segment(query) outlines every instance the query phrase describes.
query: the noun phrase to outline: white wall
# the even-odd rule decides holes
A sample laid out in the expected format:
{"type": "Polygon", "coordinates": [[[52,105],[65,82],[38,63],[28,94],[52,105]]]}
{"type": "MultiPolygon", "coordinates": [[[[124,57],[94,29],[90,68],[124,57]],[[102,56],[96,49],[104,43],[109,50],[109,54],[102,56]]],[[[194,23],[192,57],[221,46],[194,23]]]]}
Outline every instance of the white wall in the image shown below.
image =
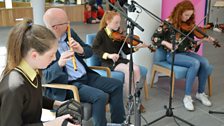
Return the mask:
{"type": "Polygon", "coordinates": [[[6,62],[6,57],[7,51],[6,47],[0,47],[0,60],[1,58],[0,67],[0,77],[1,75],[1,74],[4,68],[5,68],[6,62]]]}
{"type": "MultiPolygon", "coordinates": [[[[141,40],[147,43],[147,44],[151,44],[151,37],[157,27],[158,27],[159,23],[159,22],[156,21],[146,13],[143,11],[139,16],[136,22],[142,27],[144,28],[144,32],[142,32],[136,28],[135,29],[134,34],[139,35],[141,40]]],[[[149,49],[145,48],[141,49],[139,51],[134,53],[133,57],[134,63],[145,66],[148,70],[148,71],[147,79],[149,83],[150,72],[151,74],[151,68],[153,57],[153,53],[150,52],[149,49]]],[[[134,0],[138,3],[145,8],[159,17],[161,17],[161,14],[162,0],[134,0]]],[[[134,20],[135,20],[137,15],[136,12],[134,13],[129,13],[128,15],[134,20]]],[[[130,3],[131,0],[129,0],[130,3]]],[[[139,10],[138,7],[137,10],[139,10]]]]}
{"type": "Polygon", "coordinates": [[[213,22],[215,24],[217,17],[218,19],[218,24],[223,24],[224,22],[224,14],[223,16],[224,12],[224,6],[220,7],[214,7],[214,5],[216,1],[220,1],[224,2],[223,0],[207,0],[210,1],[211,5],[210,3],[209,19],[209,22],[213,22]]]}

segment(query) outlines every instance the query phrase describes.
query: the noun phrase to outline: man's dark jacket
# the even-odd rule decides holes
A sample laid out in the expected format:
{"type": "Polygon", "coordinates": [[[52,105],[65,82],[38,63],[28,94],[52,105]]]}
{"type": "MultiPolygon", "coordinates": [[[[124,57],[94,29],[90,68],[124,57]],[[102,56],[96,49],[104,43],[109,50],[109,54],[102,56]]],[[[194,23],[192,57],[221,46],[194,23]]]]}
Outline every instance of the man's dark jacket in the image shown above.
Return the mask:
{"type": "MultiPolygon", "coordinates": [[[[58,65],[58,61],[60,57],[60,54],[57,50],[56,55],[56,60],[51,63],[47,68],[43,70],[43,79],[44,83],[51,84],[49,83],[64,84],[69,84],[68,77],[68,75],[66,71],[66,67],[65,66],[62,68],[58,65]]],[[[71,35],[74,40],[75,40],[83,47],[84,51],[84,55],[80,55],[76,53],[75,52],[75,56],[81,63],[85,68],[87,73],[90,72],[97,74],[97,73],[91,70],[86,64],[83,59],[91,57],[93,54],[91,47],[83,42],[77,34],[72,30],[71,31],[71,35]]],[[[59,89],[47,88],[45,91],[45,95],[50,98],[57,100],[64,101],[66,97],[66,90],[59,89]]],[[[68,40],[68,38],[66,38],[65,41],[66,43],[68,40]]]]}

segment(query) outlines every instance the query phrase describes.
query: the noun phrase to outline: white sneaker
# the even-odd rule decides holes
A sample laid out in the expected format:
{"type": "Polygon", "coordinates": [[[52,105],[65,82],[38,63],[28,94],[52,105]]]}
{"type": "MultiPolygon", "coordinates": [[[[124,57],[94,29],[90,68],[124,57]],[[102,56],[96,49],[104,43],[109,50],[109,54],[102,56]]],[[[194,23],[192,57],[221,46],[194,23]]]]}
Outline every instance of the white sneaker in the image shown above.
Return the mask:
{"type": "Polygon", "coordinates": [[[208,96],[204,93],[196,93],[196,100],[197,98],[200,102],[201,101],[202,104],[206,106],[211,106],[212,105],[210,101],[208,100],[208,96]]]}
{"type": "Polygon", "coordinates": [[[194,110],[194,107],[192,97],[188,95],[185,95],[184,99],[183,100],[184,106],[187,110],[192,111],[194,110]]]}

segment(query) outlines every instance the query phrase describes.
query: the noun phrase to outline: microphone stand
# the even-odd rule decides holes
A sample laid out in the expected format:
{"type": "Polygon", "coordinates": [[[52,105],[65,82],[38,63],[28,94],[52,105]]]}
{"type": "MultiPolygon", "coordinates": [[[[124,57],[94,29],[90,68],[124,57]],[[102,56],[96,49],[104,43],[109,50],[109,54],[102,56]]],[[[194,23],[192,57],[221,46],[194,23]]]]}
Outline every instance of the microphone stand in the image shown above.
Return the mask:
{"type": "MultiPolygon", "coordinates": [[[[132,90],[132,85],[133,69],[133,59],[132,52],[133,54],[132,50],[133,48],[132,41],[132,37],[130,39],[131,44],[130,42],[130,55],[129,70],[129,91],[128,102],[128,106],[129,112],[128,110],[128,115],[125,122],[124,123],[125,126],[129,126],[131,124],[130,121],[130,117],[133,107],[132,109],[133,105],[133,101],[132,90]]],[[[134,26],[130,24],[129,24],[127,28],[129,28],[129,34],[132,36],[133,34],[134,26]]]]}
{"type": "Polygon", "coordinates": [[[171,55],[172,53],[171,69],[170,85],[169,98],[169,104],[168,108],[165,104],[164,109],[165,107],[166,111],[165,115],[164,115],[145,125],[143,126],[148,126],[166,117],[172,117],[177,119],[191,126],[195,126],[189,122],[188,122],[185,120],[173,114],[173,110],[174,108],[172,106],[172,89],[171,91],[172,87],[173,75],[173,71],[175,55],[175,50],[176,38],[175,33],[177,32],[181,34],[187,38],[193,41],[194,41],[193,39],[188,36],[187,36],[179,30],[173,27],[174,26],[169,23],[170,22],[164,21],[160,18],[151,12],[146,9],[142,6],[136,2],[132,0],[133,3],[137,5],[146,12],[154,17],[153,19],[156,19],[157,21],[164,22],[168,27],[168,28],[172,34],[171,34],[172,46],[171,55]]]}
{"type": "MultiPolygon", "coordinates": [[[[132,44],[134,32],[134,28],[137,27],[139,30],[144,31],[144,29],[138,24],[130,18],[120,10],[108,1],[108,4],[111,6],[117,11],[125,18],[126,18],[129,23],[128,25],[129,31],[129,36],[131,36],[130,39],[130,54],[129,71],[129,88],[128,105],[128,113],[126,117],[126,119],[122,125],[125,126],[130,126],[131,123],[130,120],[131,113],[133,109],[133,103],[134,105],[133,101],[132,90],[132,82],[133,78],[132,80],[133,74],[133,55],[132,57],[133,51],[132,52],[133,48],[133,44],[132,44]]],[[[139,121],[141,120],[139,119],[138,119],[139,121]]],[[[140,42],[139,40],[138,42],[140,42]]],[[[136,106],[135,104],[134,106],[136,106]]],[[[138,126],[137,124],[136,126],[138,126]]]]}
{"type": "Polygon", "coordinates": [[[224,112],[217,111],[213,111],[209,110],[209,114],[214,114],[212,113],[217,114],[224,114],[224,112]]]}
{"type": "Polygon", "coordinates": [[[135,99],[134,103],[135,102],[134,106],[135,104],[134,108],[135,116],[135,126],[141,126],[141,111],[140,109],[141,101],[140,97],[141,93],[141,89],[142,89],[144,84],[144,80],[146,79],[145,77],[141,76],[140,81],[136,83],[135,94],[134,92],[135,99]]]}

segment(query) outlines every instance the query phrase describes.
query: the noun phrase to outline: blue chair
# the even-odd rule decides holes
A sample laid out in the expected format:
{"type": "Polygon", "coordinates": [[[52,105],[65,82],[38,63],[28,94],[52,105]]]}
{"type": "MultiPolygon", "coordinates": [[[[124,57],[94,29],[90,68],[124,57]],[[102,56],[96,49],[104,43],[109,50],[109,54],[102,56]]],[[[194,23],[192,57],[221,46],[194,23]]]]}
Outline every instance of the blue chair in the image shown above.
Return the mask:
{"type": "MultiPolygon", "coordinates": [[[[110,78],[111,77],[122,81],[123,83],[124,81],[124,73],[119,71],[107,71],[103,70],[105,71],[98,69],[100,70],[96,70],[95,67],[97,66],[101,66],[101,62],[98,56],[94,54],[93,56],[87,59],[86,60],[87,65],[91,68],[94,68],[96,72],[100,74],[102,76],[106,76],[108,73],[110,78]]],[[[86,37],[86,44],[90,45],[91,47],[96,36],[96,33],[91,33],[93,34],[87,34],[86,37]]],[[[143,80],[145,80],[144,83],[144,89],[145,99],[147,100],[149,97],[148,91],[148,87],[147,84],[146,79],[143,80]]],[[[141,74],[144,78],[146,78],[147,70],[145,67],[141,66],[140,67],[141,74]]],[[[108,69],[110,70],[109,67],[108,69]]]]}
{"type": "MultiPolygon", "coordinates": [[[[161,72],[159,73],[165,74],[165,75],[170,77],[171,73],[171,64],[166,61],[166,58],[167,52],[161,47],[157,49],[154,55],[154,62],[152,67],[151,78],[150,87],[152,88],[154,83],[154,79],[156,72],[161,72]]],[[[174,65],[174,70],[172,82],[172,98],[174,95],[174,85],[175,79],[185,79],[188,68],[180,66],[174,65]]],[[[212,94],[212,84],[211,75],[213,68],[210,64],[210,68],[208,79],[208,95],[211,96],[212,94]]]]}

